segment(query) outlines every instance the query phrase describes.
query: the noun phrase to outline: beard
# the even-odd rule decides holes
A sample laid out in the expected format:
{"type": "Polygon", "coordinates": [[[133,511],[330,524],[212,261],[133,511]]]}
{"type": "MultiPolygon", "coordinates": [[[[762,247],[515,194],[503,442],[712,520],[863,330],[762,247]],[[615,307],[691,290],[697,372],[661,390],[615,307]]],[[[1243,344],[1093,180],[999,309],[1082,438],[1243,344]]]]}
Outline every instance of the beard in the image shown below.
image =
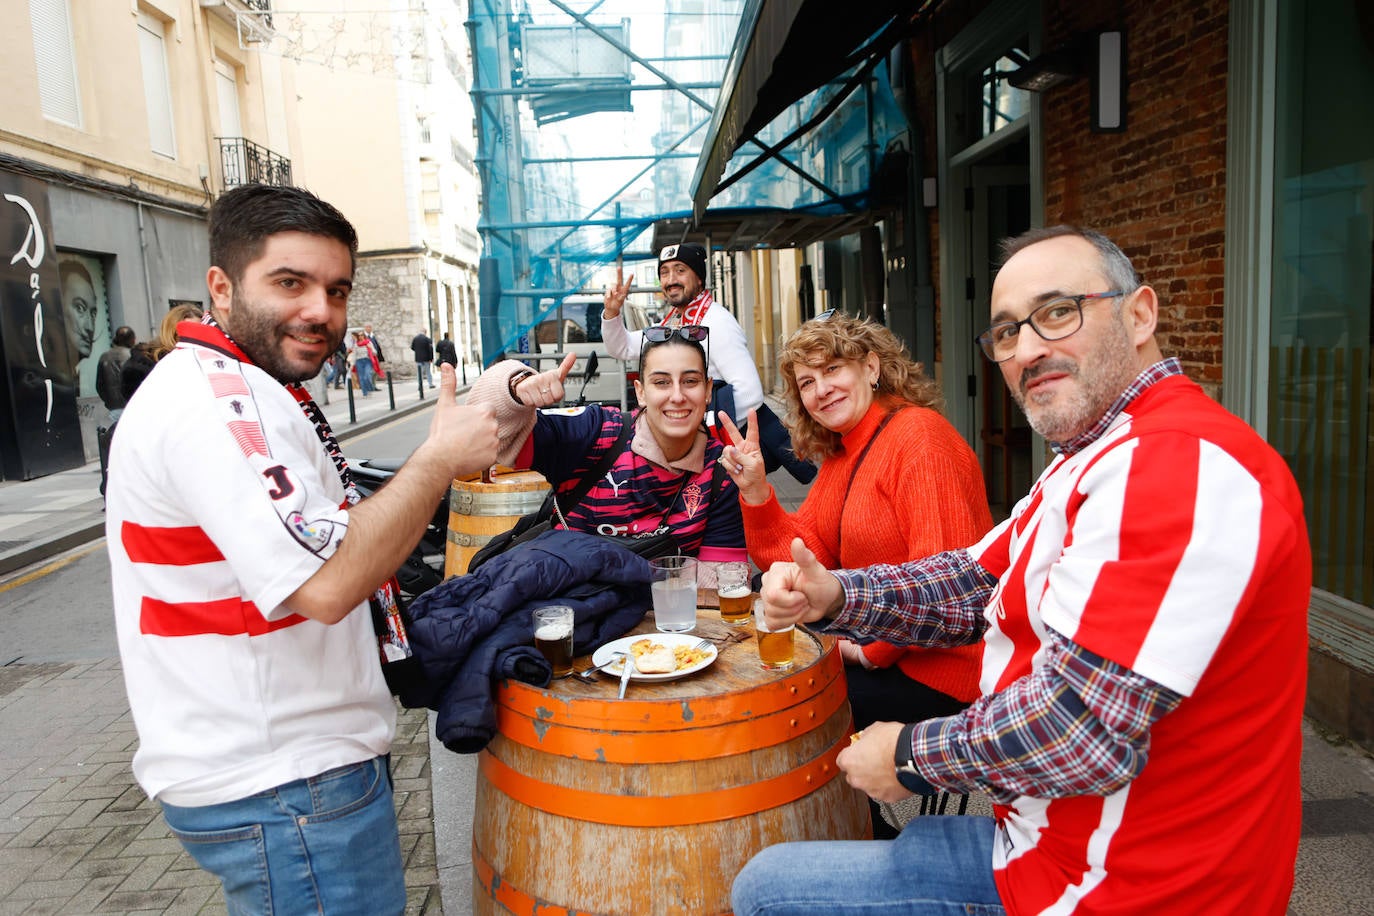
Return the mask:
{"type": "Polygon", "coordinates": [[[327,359],[338,349],[343,337],[343,328],[335,332],[326,324],[278,323],[271,308],[250,302],[235,288],[232,294],[230,313],[225,317],[225,328],[229,335],[254,364],[283,384],[295,383],[315,377],[327,359]],[[282,341],[289,335],[318,336],[326,339],[325,354],[318,359],[292,358],[286,352],[282,341]]]}
{"type": "Polygon", "coordinates": [[[1080,363],[1065,358],[1048,360],[1025,371],[1012,391],[1013,398],[1022,409],[1033,429],[1049,442],[1066,442],[1084,433],[1104,415],[1119,395],[1139,374],[1135,352],[1124,323],[1119,320],[1113,324],[1096,350],[1085,355],[1080,363]],[[1052,372],[1065,372],[1074,383],[1067,391],[1049,392],[1043,405],[1034,393],[1027,394],[1026,385],[1037,377],[1052,372]]]}

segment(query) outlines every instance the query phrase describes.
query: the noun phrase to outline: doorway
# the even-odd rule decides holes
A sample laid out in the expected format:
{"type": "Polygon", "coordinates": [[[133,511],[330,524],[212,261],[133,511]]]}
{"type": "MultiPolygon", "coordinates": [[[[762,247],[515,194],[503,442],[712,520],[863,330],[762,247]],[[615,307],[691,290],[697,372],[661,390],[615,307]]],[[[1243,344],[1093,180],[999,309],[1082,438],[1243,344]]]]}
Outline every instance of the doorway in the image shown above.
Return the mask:
{"type": "MultiPolygon", "coordinates": [[[[990,295],[1001,240],[1030,229],[1029,165],[1024,142],[1007,147],[1006,164],[972,166],[969,171],[972,202],[968,286],[974,290],[969,319],[969,339],[974,341],[990,321],[990,295]]],[[[980,460],[990,505],[998,518],[1007,515],[1018,499],[1028,491],[1034,478],[1032,457],[1033,433],[1023,412],[1015,403],[998,366],[979,354],[976,390],[980,460]]]]}
{"type": "Polygon", "coordinates": [[[975,339],[990,322],[990,294],[1001,240],[1043,223],[1039,107],[1033,94],[1010,85],[1008,76],[1037,50],[1039,31],[1035,5],[1015,0],[995,0],[938,53],[937,89],[940,159],[941,370],[949,418],[978,454],[994,517],[1005,517],[1044,466],[1044,442],[1035,436],[1007,390],[997,366],[984,358],[975,339]]]}

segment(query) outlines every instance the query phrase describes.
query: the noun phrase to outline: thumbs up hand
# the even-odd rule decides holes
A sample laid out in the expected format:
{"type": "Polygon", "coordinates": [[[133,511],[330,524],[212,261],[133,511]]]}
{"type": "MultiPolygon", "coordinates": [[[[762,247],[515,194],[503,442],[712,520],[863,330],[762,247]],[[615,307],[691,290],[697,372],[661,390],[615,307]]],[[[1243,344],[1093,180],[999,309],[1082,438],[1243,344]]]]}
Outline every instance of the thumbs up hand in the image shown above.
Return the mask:
{"type": "Polygon", "coordinates": [[[765,617],[769,627],[782,627],[800,622],[812,622],[833,614],[842,607],[844,596],[839,580],[826,569],[805,546],[800,538],[794,538],[790,546],[794,562],[776,562],[764,575],[760,595],[763,602],[765,617]]]}

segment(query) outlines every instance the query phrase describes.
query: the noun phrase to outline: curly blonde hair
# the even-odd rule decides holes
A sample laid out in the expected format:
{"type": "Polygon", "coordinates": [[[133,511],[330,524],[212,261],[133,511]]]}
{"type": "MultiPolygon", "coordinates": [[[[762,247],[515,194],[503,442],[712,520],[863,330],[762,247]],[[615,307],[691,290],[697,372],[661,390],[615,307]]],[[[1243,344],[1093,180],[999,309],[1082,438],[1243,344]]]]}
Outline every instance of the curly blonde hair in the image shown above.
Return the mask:
{"type": "Polygon", "coordinates": [[[149,352],[154,361],[160,360],[176,347],[177,339],[176,327],[181,321],[201,319],[204,310],[194,304],[181,304],[173,307],[167,312],[162,321],[156,338],[150,343],[149,352]]]}
{"type": "Polygon", "coordinates": [[[784,344],[780,358],[780,370],[784,380],[789,414],[788,421],[794,452],[802,460],[823,460],[840,451],[841,436],[818,422],[806,411],[802,403],[795,372],[796,365],[820,366],[835,359],[862,363],[870,352],[879,356],[879,374],[875,397],[896,405],[901,401],[939,411],[943,402],[938,385],[924,373],[923,367],[910,358],[904,344],[887,328],[872,321],[859,319],[836,312],[832,317],[805,322],[784,344]]]}

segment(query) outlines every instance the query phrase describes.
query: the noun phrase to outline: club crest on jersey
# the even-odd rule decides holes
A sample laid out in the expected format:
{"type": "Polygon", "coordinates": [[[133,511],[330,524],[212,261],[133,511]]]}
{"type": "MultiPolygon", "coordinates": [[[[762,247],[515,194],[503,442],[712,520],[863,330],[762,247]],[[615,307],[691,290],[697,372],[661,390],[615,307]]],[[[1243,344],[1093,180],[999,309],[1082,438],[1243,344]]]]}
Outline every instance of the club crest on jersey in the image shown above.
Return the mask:
{"type": "Polygon", "coordinates": [[[694,482],[683,489],[683,499],[687,514],[689,518],[694,518],[704,503],[703,495],[701,486],[694,482]]]}
{"type": "Polygon", "coordinates": [[[328,520],[307,521],[300,512],[292,511],[287,516],[287,525],[292,535],[304,546],[313,552],[320,552],[328,545],[333,535],[334,523],[328,520]]]}

